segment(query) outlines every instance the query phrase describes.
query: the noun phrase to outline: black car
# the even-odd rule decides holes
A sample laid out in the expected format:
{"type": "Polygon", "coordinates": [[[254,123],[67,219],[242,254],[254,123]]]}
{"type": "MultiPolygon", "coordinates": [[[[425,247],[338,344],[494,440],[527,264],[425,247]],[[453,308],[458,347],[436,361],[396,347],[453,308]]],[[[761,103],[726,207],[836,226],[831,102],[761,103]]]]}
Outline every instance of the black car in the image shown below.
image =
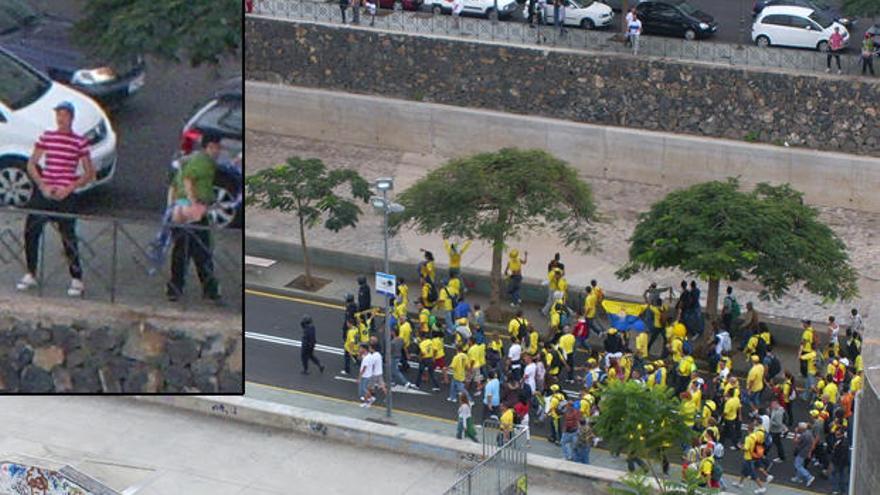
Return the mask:
{"type": "Polygon", "coordinates": [[[843,15],[839,10],[832,7],[822,0],[756,0],[753,6],[753,17],[755,17],[767,6],[785,5],[805,7],[824,14],[827,17],[840,23],[849,30],[855,25],[855,19],[843,15]]]}
{"type": "Polygon", "coordinates": [[[107,107],[116,107],[125,99],[139,90],[144,85],[145,65],[141,56],[124,63],[108,64],[88,56],[84,50],[76,46],[72,39],[73,25],[71,21],[38,11],[24,0],[0,0],[0,45],[47,75],[54,80],[72,87],[92,97],[107,107]]]}
{"type": "Polygon", "coordinates": [[[666,0],[664,1],[647,1],[639,3],[636,7],[637,16],[642,21],[642,33],[681,37],[690,40],[709,37],[717,31],[717,24],[712,16],[697,9],[683,0],[666,0]]]}

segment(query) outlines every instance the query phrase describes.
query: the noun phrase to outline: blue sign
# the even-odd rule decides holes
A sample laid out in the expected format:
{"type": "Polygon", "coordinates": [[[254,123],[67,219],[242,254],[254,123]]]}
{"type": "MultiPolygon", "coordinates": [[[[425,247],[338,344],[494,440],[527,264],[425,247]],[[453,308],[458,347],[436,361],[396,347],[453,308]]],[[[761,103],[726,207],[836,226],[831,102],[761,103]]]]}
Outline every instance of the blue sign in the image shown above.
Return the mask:
{"type": "Polygon", "coordinates": [[[380,272],[376,272],[375,286],[377,293],[392,297],[396,295],[396,276],[392,274],[388,274],[380,272]]]}

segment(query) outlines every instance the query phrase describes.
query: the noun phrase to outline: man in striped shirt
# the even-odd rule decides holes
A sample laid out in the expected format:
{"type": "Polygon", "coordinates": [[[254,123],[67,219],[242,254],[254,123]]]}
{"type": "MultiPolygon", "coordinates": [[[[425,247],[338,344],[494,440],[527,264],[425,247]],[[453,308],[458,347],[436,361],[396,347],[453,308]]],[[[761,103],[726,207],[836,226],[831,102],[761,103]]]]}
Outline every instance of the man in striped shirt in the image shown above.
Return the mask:
{"type": "MultiPolygon", "coordinates": [[[[75,212],[75,198],[74,191],[95,180],[96,173],[90,158],[90,151],[87,138],[74,133],[71,126],[76,112],[72,103],[63,101],[55,107],[57,129],[45,131],[38,140],[27,165],[27,172],[37,187],[31,206],[37,209],[70,213],[75,212]],[[83,168],[83,174],[79,175],[77,169],[80,163],[83,168]],[[39,162],[45,158],[42,167],[39,162]]],[[[38,264],[41,238],[45,224],[50,221],[55,223],[61,235],[65,253],[69,264],[69,272],[72,279],[67,294],[72,297],[81,297],[84,291],[77,242],[75,218],[40,214],[28,214],[25,227],[25,247],[28,273],[17,283],[17,290],[27,290],[37,285],[36,275],[38,264]]]]}

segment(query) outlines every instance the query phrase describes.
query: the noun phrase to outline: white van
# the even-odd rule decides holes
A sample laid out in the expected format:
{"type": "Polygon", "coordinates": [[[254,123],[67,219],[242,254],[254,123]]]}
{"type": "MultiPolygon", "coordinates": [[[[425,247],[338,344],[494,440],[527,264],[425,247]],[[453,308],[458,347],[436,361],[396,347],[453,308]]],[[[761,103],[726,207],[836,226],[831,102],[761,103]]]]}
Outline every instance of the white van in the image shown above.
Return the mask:
{"type": "Polygon", "coordinates": [[[97,180],[76,191],[78,193],[106,183],[113,178],[117,162],[115,133],[107,116],[98,104],[87,96],[59,83],[55,82],[9,52],[0,47],[0,205],[27,206],[34,194],[35,186],[26,172],[26,165],[36,142],[43,131],[56,128],[54,106],[63,101],[70,101],[75,107],[73,131],[88,138],[91,150],[91,158],[96,170],[97,180]]]}
{"type": "MultiPolygon", "coordinates": [[[[515,11],[518,5],[515,0],[463,0],[463,7],[462,14],[468,14],[489,17],[492,12],[497,8],[497,13],[499,18],[507,18],[515,11]]],[[[432,7],[432,11],[436,14],[451,14],[453,6],[452,0],[432,0],[424,2],[432,7]]]]}
{"type": "Polygon", "coordinates": [[[849,34],[844,26],[823,14],[810,8],[795,6],[768,6],[763,9],[752,26],[752,39],[758,46],[763,47],[774,45],[815,49],[822,51],[827,51],[830,37],[835,27],[839,28],[844,40],[844,47],[848,44],[849,34]]]}

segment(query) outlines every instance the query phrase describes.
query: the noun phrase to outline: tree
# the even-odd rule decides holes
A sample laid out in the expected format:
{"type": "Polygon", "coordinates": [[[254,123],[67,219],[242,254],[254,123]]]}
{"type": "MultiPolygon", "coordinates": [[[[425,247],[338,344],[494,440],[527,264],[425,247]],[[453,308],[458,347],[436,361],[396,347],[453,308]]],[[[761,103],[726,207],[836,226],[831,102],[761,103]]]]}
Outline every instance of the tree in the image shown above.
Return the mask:
{"type": "Polygon", "coordinates": [[[628,263],[618,270],[617,275],[625,279],[644,269],[676,268],[709,281],[707,312],[716,316],[720,279],[738,280],[748,276],[762,284],[761,298],[778,300],[794,282],[803,282],[806,289],[828,300],[848,300],[858,295],[857,272],[850,265],[845,245],[830,228],[819,221],[817,209],[804,204],[802,194],[787,185],[777,186],[761,183],[752,192],[740,192],[738,179],[730,178],[726,182],[716,181],[703,183],[672,192],[641,215],[632,237],[628,263]]]}
{"type": "Polygon", "coordinates": [[[359,199],[366,203],[370,197],[369,183],[355,171],[348,169],[328,170],[321,160],[292,157],[287,159],[286,163],[262,170],[246,178],[246,204],[283,212],[293,212],[298,216],[300,236],[306,273],[305,284],[308,289],[314,287],[305,234],[306,228],[313,228],[325,217],[324,227],[336,233],[343,228],[356,226],[359,217],[362,212],[355,202],[339,195],[335,191],[347,183],[350,188],[350,195],[355,199],[359,199]]]}
{"type": "Polygon", "coordinates": [[[182,53],[187,55],[191,64],[197,66],[206,62],[216,65],[224,55],[237,53],[242,39],[242,8],[240,0],[88,0],[84,10],[84,17],[76,24],[75,33],[76,41],[100,56],[113,61],[125,61],[139,55],[148,54],[178,62],[182,53]]]}
{"type": "Polygon", "coordinates": [[[875,18],[880,15],[880,0],[843,0],[842,5],[844,11],[847,15],[855,17],[868,17],[875,18]]]}
{"type": "Polygon", "coordinates": [[[495,319],[499,316],[498,305],[500,298],[503,249],[507,240],[515,238],[524,231],[546,230],[556,236],[561,243],[585,251],[592,249],[593,222],[597,220],[597,213],[590,186],[577,177],[577,171],[564,162],[543,151],[506,148],[494,153],[484,153],[452,160],[427,175],[401,194],[397,199],[407,209],[391,221],[392,232],[397,232],[403,225],[412,224],[421,232],[440,232],[445,237],[456,236],[487,241],[492,245],[491,291],[489,316],[495,319]]]}
{"type": "Polygon", "coordinates": [[[674,396],[674,390],[664,386],[647,387],[644,383],[634,381],[614,382],[601,392],[600,411],[593,426],[594,430],[611,452],[624,454],[626,458],[642,459],[661,490],[668,485],[661,478],[654,464],[665,458],[674,458],[681,444],[689,444],[696,433],[685,422],[680,410],[680,400],[674,396]]]}

